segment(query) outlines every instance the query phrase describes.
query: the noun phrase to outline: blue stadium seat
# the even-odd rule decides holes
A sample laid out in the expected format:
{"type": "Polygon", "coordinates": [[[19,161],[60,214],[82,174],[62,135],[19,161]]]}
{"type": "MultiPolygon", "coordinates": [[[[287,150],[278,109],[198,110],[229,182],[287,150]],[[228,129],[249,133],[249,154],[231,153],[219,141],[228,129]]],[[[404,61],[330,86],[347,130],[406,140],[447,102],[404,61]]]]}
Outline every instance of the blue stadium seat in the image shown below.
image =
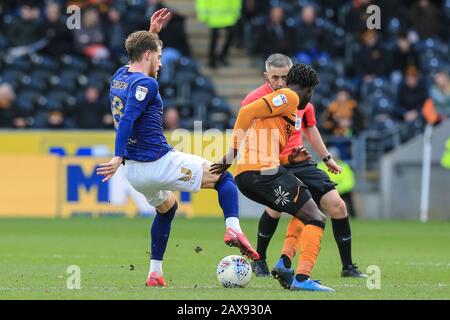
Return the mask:
{"type": "Polygon", "coordinates": [[[202,91],[194,91],[193,93],[192,91],[193,113],[194,119],[198,121],[204,121],[207,119],[207,115],[209,107],[214,96],[211,93],[202,91]]]}
{"type": "Polygon", "coordinates": [[[28,56],[23,56],[19,58],[5,57],[4,61],[5,65],[5,68],[15,70],[21,71],[25,73],[29,71],[31,68],[31,62],[28,56]]]}
{"type": "Polygon", "coordinates": [[[21,71],[10,69],[6,69],[8,70],[3,71],[1,75],[1,81],[10,84],[14,89],[18,89],[22,83],[24,81],[22,80],[26,75],[21,71]]]}
{"type": "Polygon", "coordinates": [[[34,69],[45,70],[50,71],[55,73],[59,69],[60,65],[58,61],[54,58],[50,56],[44,55],[33,54],[31,57],[31,61],[33,65],[34,69]]]}
{"type": "Polygon", "coordinates": [[[32,113],[40,107],[42,103],[45,103],[45,99],[41,94],[40,92],[33,90],[26,89],[26,90],[19,91],[21,92],[17,95],[16,105],[18,110],[22,113],[28,114],[32,113]]]}
{"type": "Polygon", "coordinates": [[[62,69],[65,70],[75,70],[79,72],[81,74],[85,73],[88,67],[88,62],[86,58],[76,55],[65,55],[61,56],[60,61],[63,67],[62,69]]]}

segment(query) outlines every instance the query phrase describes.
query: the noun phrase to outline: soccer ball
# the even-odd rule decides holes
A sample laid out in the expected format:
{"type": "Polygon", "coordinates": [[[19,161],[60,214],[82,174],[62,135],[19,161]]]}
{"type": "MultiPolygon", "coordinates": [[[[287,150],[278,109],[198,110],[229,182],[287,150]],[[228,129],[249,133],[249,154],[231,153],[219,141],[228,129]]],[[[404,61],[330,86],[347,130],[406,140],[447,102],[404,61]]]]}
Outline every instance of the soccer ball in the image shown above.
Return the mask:
{"type": "Polygon", "coordinates": [[[238,255],[231,255],[222,259],[218,265],[216,274],[219,281],[225,288],[246,287],[251,280],[252,272],[252,268],[249,262],[245,258],[238,255]]]}

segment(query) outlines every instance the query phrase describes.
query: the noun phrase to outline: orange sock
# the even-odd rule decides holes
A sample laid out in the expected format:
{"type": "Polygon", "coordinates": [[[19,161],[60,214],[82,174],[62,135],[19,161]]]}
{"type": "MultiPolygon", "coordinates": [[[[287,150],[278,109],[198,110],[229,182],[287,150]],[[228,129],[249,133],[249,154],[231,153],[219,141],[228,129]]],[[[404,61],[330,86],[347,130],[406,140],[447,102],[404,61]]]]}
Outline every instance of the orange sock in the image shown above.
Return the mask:
{"type": "Polygon", "coordinates": [[[308,224],[304,228],[302,235],[300,239],[301,253],[298,260],[298,265],[296,274],[302,274],[310,276],[313,268],[316,262],[318,255],[320,251],[321,240],[323,235],[323,229],[317,226],[308,224]]]}
{"type": "Polygon", "coordinates": [[[294,217],[292,217],[287,227],[285,239],[282,251],[282,254],[286,255],[292,260],[296,254],[300,243],[302,232],[305,226],[302,221],[294,217]]]}

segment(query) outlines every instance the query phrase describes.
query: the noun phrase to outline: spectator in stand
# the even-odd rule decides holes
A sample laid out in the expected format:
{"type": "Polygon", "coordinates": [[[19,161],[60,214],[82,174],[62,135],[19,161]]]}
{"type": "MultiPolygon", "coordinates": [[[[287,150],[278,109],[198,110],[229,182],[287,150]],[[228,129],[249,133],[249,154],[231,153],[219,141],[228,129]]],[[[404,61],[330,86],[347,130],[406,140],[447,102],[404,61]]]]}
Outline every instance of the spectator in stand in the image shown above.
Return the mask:
{"type": "Polygon", "coordinates": [[[250,21],[254,17],[258,16],[263,15],[270,11],[270,4],[269,0],[243,0],[241,11],[241,16],[236,26],[236,37],[237,47],[242,48],[244,45],[244,31],[246,22],[250,21]]]}
{"type": "Polygon", "coordinates": [[[440,9],[433,3],[429,0],[419,0],[411,7],[410,14],[410,21],[413,27],[417,32],[420,38],[423,39],[437,37],[441,37],[442,39],[446,39],[448,28],[448,23],[446,17],[440,9]]]}
{"type": "Polygon", "coordinates": [[[65,53],[74,51],[73,42],[73,36],[72,32],[68,29],[63,18],[61,14],[61,7],[59,3],[53,2],[49,2],[46,7],[45,11],[46,17],[44,24],[44,28],[48,42],[46,46],[43,51],[45,53],[54,56],[58,56],[65,53]]]}
{"type": "Polygon", "coordinates": [[[45,128],[50,129],[67,129],[71,128],[71,126],[68,121],[67,122],[64,116],[64,115],[61,111],[57,110],[48,113],[48,116],[45,128]]]}
{"type": "Polygon", "coordinates": [[[396,112],[402,120],[408,123],[416,123],[421,120],[421,109],[428,96],[427,88],[424,82],[420,80],[418,69],[414,66],[408,66],[403,82],[399,85],[397,99],[398,111],[396,112]]]}
{"type": "Polygon", "coordinates": [[[366,21],[368,16],[367,13],[367,8],[372,4],[372,0],[353,0],[352,6],[345,19],[346,23],[345,28],[347,32],[352,33],[356,38],[365,31],[367,30],[367,25],[366,21]]]}
{"type": "Polygon", "coordinates": [[[23,46],[30,45],[44,39],[45,36],[42,22],[40,18],[40,10],[38,6],[32,1],[25,1],[19,8],[19,16],[15,18],[11,23],[4,31],[12,47],[23,46]]]}
{"type": "Polygon", "coordinates": [[[102,118],[102,123],[100,128],[102,129],[106,129],[106,130],[110,129],[110,130],[114,129],[114,122],[112,114],[109,112],[107,113],[105,113],[102,118]]]}
{"type": "Polygon", "coordinates": [[[90,8],[85,9],[82,18],[82,29],[74,29],[76,47],[79,52],[83,54],[92,59],[107,59],[109,56],[109,52],[106,46],[104,45],[105,41],[105,36],[102,30],[100,22],[98,10],[90,6],[90,8]]]}
{"type": "Polygon", "coordinates": [[[316,11],[313,5],[306,5],[301,11],[301,21],[299,26],[296,30],[294,39],[295,55],[299,62],[307,64],[312,64],[322,57],[326,57],[327,55],[324,51],[324,47],[326,43],[325,35],[323,31],[316,23],[316,11]]]}
{"type": "Polygon", "coordinates": [[[362,79],[366,83],[370,82],[377,77],[383,77],[387,76],[390,69],[390,61],[388,52],[385,51],[379,42],[377,33],[373,30],[367,30],[362,36],[363,46],[359,53],[358,58],[358,74],[362,79]]]}
{"type": "Polygon", "coordinates": [[[270,11],[269,19],[262,27],[256,37],[258,38],[257,42],[258,46],[256,50],[265,58],[275,53],[280,53],[291,57],[293,50],[292,46],[293,40],[293,31],[286,24],[284,16],[284,9],[279,6],[273,6],[270,11]]]}
{"type": "Polygon", "coordinates": [[[211,34],[209,50],[209,66],[212,68],[216,68],[218,63],[227,66],[229,65],[228,58],[228,52],[234,36],[234,28],[240,17],[241,11],[242,0],[229,0],[225,1],[221,0],[196,0],[196,5],[198,20],[207,24],[211,30],[211,34]],[[220,29],[226,30],[226,36],[224,44],[218,55],[217,53],[217,47],[220,29]]]}
{"type": "Polygon", "coordinates": [[[169,108],[165,111],[164,120],[164,130],[166,130],[171,131],[179,128],[179,114],[177,109],[175,108],[169,108]]]}
{"type": "Polygon", "coordinates": [[[439,123],[449,117],[450,117],[450,82],[448,70],[439,70],[434,76],[434,83],[430,91],[430,97],[425,103],[422,112],[428,123],[433,124],[439,123]]]}
{"type": "Polygon", "coordinates": [[[0,86],[0,128],[5,127],[11,127],[13,119],[13,106],[16,96],[12,86],[6,83],[2,83],[0,86]]]}
{"type": "Polygon", "coordinates": [[[396,71],[400,72],[404,75],[409,65],[410,66],[413,65],[419,67],[419,57],[418,53],[410,41],[406,32],[401,32],[398,36],[396,43],[396,47],[394,48],[393,55],[393,60],[392,71],[396,71]]]}
{"type": "Polygon", "coordinates": [[[34,121],[34,120],[32,116],[33,115],[28,112],[17,111],[14,115],[12,124],[14,128],[19,129],[25,129],[31,127],[34,121]]]}
{"type": "Polygon", "coordinates": [[[107,36],[107,44],[113,58],[119,58],[127,54],[124,50],[123,44],[126,37],[121,18],[121,12],[114,7],[112,7],[108,10],[107,17],[107,23],[105,26],[105,32],[104,32],[107,36]]]}
{"type": "Polygon", "coordinates": [[[99,88],[94,85],[89,85],[85,90],[83,98],[79,102],[77,108],[76,119],[77,127],[85,129],[92,129],[101,128],[104,123],[104,116],[110,112],[106,102],[101,98],[99,88]]]}
{"type": "Polygon", "coordinates": [[[327,109],[322,113],[322,126],[325,132],[334,136],[333,143],[339,150],[343,160],[350,160],[351,158],[350,144],[352,136],[357,136],[363,128],[363,117],[355,100],[351,98],[349,90],[345,87],[341,87],[338,91],[335,100],[331,102],[327,109]]]}

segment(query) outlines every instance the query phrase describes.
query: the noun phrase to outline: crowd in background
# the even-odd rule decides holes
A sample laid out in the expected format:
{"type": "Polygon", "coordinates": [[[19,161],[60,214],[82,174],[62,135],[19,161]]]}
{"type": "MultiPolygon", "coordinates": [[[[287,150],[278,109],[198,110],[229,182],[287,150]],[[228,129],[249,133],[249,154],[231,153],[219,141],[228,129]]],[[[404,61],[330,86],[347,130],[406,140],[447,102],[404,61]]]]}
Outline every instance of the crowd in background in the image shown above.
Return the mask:
{"type": "MultiPolygon", "coordinates": [[[[206,23],[211,29],[209,68],[226,67],[234,62],[227,59],[230,46],[245,48],[249,54],[263,60],[272,53],[283,53],[290,56],[297,62],[311,64],[318,69],[321,82],[313,98],[321,128],[324,133],[348,139],[366,130],[385,130],[400,124],[406,127],[405,140],[421,131],[425,122],[437,123],[450,116],[450,49],[450,2],[442,0],[373,1],[369,0],[256,0],[208,1],[232,11],[213,20],[201,9],[206,0],[197,0],[198,19],[206,23]],[[381,30],[368,30],[367,25],[367,7],[375,3],[381,8],[381,30]],[[220,29],[227,30],[223,48],[217,50],[220,29]]],[[[140,29],[148,29],[150,16],[165,4],[158,0],[36,1],[16,1],[6,0],[1,2],[0,17],[0,67],[0,127],[31,128],[80,128],[99,129],[112,127],[107,92],[108,80],[116,67],[128,61],[122,43],[127,34],[140,29]],[[67,29],[65,9],[69,4],[78,4],[82,9],[82,29],[72,30],[67,29]]],[[[207,118],[207,127],[231,128],[233,119],[229,105],[215,94],[214,86],[208,78],[203,76],[191,54],[185,28],[185,16],[175,13],[160,35],[164,42],[163,65],[159,79],[166,104],[166,128],[191,127],[190,123],[198,116],[207,118]]]]}

